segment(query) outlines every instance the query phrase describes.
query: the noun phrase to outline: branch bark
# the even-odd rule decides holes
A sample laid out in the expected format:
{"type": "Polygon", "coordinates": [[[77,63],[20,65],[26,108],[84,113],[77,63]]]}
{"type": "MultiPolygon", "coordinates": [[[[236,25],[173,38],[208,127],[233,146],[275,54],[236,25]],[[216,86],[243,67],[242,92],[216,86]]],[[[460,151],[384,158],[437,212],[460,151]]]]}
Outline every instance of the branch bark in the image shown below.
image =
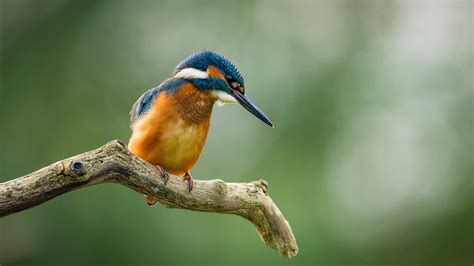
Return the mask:
{"type": "Polygon", "coordinates": [[[196,179],[192,193],[188,193],[186,183],[177,178],[171,178],[166,186],[155,167],[130,153],[124,143],[114,140],[97,149],[60,161],[27,175],[0,184],[0,218],[38,205],[55,197],[70,191],[95,184],[108,183],[118,183],[126,186],[138,192],[155,197],[160,203],[169,208],[178,208],[199,211],[239,215],[252,222],[262,240],[270,247],[277,250],[282,256],[289,258],[296,255],[298,250],[296,241],[288,222],[269,196],[267,182],[263,180],[246,183],[227,183],[221,180],[200,181],[196,179]]]}

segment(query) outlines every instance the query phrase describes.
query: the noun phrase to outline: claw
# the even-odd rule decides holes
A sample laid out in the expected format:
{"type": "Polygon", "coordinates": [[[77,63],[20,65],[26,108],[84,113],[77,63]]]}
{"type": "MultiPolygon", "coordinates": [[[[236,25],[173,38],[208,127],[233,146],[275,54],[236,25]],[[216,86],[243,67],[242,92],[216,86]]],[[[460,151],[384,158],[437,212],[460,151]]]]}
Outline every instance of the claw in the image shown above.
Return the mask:
{"type": "Polygon", "coordinates": [[[183,177],[183,180],[186,181],[187,181],[188,185],[188,192],[190,193],[192,191],[194,182],[192,177],[190,173],[188,172],[187,171],[183,177]]]}
{"type": "Polygon", "coordinates": [[[160,172],[160,174],[164,181],[164,185],[166,185],[167,184],[169,179],[169,175],[162,166],[158,165],[155,165],[156,169],[160,172]]]}

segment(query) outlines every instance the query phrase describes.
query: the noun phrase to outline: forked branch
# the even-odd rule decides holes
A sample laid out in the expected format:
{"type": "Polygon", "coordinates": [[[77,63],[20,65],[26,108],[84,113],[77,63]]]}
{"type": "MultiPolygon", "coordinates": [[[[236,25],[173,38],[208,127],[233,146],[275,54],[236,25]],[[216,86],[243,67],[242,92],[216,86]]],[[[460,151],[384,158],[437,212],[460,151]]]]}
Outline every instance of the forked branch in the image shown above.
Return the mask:
{"type": "Polygon", "coordinates": [[[188,193],[187,185],[179,179],[171,178],[166,186],[155,167],[130,153],[127,148],[122,142],[114,140],[99,148],[55,163],[30,174],[0,184],[0,218],[38,205],[64,193],[87,186],[104,183],[118,183],[126,186],[140,193],[153,196],[163,205],[170,208],[178,208],[199,211],[239,215],[252,222],[261,238],[268,246],[275,249],[284,257],[291,257],[296,255],[298,250],[295,238],[288,222],[269,196],[267,192],[268,186],[265,180],[256,181],[249,183],[227,183],[221,180],[200,181],[196,179],[192,193],[188,193]]]}

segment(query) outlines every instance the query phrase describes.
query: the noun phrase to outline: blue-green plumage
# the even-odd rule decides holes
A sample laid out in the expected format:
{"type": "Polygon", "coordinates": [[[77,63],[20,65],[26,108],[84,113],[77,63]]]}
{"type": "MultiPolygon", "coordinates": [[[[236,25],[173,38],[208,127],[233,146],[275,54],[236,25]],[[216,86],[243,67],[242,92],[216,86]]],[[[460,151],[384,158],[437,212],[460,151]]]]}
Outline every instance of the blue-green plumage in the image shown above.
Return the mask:
{"type": "Polygon", "coordinates": [[[183,69],[188,68],[193,68],[198,69],[202,71],[206,71],[209,66],[213,65],[220,69],[226,76],[226,78],[230,78],[236,81],[244,88],[244,80],[242,76],[237,68],[231,61],[216,52],[212,51],[205,50],[194,53],[190,56],[177,65],[175,72],[176,73],[183,69]]]}
{"type": "MultiPolygon", "coordinates": [[[[183,174],[183,179],[187,181],[189,192],[193,187],[193,181],[190,171],[198,159],[205,143],[210,123],[210,116],[215,102],[222,103],[238,103],[247,110],[267,124],[273,126],[271,122],[260,109],[253,104],[246,96],[244,86],[244,81],[238,69],[227,59],[216,52],[208,51],[202,51],[194,54],[178,64],[172,77],[168,79],[158,86],[147,91],[135,102],[130,113],[130,125],[133,133],[128,146],[131,152],[143,159],[155,165],[166,183],[169,175],[165,171],[175,174],[183,174]]],[[[147,204],[152,204],[157,201],[148,196],[147,204]]]]}
{"type": "Polygon", "coordinates": [[[165,92],[169,92],[171,93],[177,91],[184,83],[189,82],[182,79],[175,78],[168,79],[158,86],[147,91],[142,95],[139,98],[134,104],[130,112],[130,125],[132,126],[135,121],[141,116],[147,112],[151,107],[154,101],[158,98],[161,93],[165,92]]]}
{"type": "MultiPolygon", "coordinates": [[[[216,90],[221,90],[231,95],[232,92],[227,83],[221,79],[209,77],[207,78],[198,78],[194,79],[178,78],[171,78],[165,81],[157,87],[151,89],[144,93],[134,104],[130,113],[130,125],[133,125],[133,123],[150,109],[153,103],[162,92],[173,92],[179,89],[185,82],[190,82],[199,89],[203,91],[216,90]]],[[[215,66],[222,70],[225,74],[228,81],[236,80],[243,88],[244,84],[244,81],[239,71],[232,63],[232,62],[216,52],[206,50],[195,53],[184,60],[176,66],[174,74],[186,68],[192,68],[207,72],[208,66],[215,66]]]]}

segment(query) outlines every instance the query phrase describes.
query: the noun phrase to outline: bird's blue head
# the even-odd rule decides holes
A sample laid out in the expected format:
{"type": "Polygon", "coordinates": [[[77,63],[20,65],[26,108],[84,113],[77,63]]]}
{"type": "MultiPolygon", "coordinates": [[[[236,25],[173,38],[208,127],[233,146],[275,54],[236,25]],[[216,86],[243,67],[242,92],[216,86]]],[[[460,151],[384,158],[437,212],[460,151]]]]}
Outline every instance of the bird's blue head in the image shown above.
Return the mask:
{"type": "Polygon", "coordinates": [[[244,80],[236,66],[229,60],[216,52],[205,50],[193,54],[177,65],[174,73],[174,77],[184,79],[190,81],[199,89],[203,91],[210,91],[219,104],[232,103],[238,103],[250,112],[267,124],[273,127],[273,125],[266,115],[246,97],[245,93],[244,80]]]}

